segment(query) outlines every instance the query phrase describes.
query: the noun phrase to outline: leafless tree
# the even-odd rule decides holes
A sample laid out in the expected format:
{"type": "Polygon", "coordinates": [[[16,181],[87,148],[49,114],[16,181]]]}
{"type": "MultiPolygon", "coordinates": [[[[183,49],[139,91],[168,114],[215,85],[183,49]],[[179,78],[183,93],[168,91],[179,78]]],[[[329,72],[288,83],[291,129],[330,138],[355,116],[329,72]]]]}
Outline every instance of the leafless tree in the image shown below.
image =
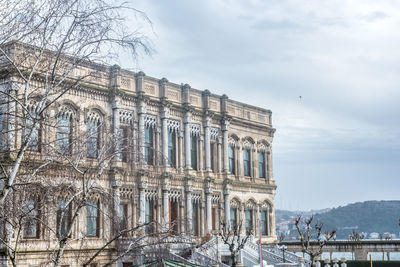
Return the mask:
{"type": "MultiPolygon", "coordinates": [[[[85,72],[79,66],[90,63],[103,63],[116,58],[121,48],[127,50],[134,58],[139,51],[150,52],[149,44],[145,36],[138,30],[127,27],[123,12],[135,15],[150,23],[145,14],[131,7],[125,2],[102,0],[0,0],[0,66],[2,70],[0,80],[0,96],[3,122],[2,133],[6,142],[2,144],[8,160],[2,162],[1,171],[0,203],[2,204],[9,193],[13,190],[26,153],[36,140],[35,131],[51,107],[71,90],[78,88],[83,84],[96,78],[102,78],[97,71],[85,72]]],[[[39,170],[45,163],[35,167],[39,170]]]]}
{"type": "Polygon", "coordinates": [[[323,223],[319,222],[320,221],[313,222],[314,216],[309,217],[304,219],[300,214],[295,220],[295,226],[297,230],[302,249],[302,252],[310,256],[310,261],[314,264],[315,259],[321,255],[322,255],[323,249],[327,242],[331,240],[335,237],[336,230],[322,232],[323,230],[323,223]]]}
{"type": "MultiPolygon", "coordinates": [[[[58,123],[54,118],[54,107],[72,90],[76,90],[96,79],[104,79],[100,71],[86,71],[82,66],[93,65],[100,67],[118,57],[119,51],[126,50],[134,60],[138,53],[150,53],[149,41],[141,31],[126,23],[126,16],[135,17],[151,26],[150,21],[144,13],[131,7],[127,2],[100,0],[0,0],[0,124],[1,128],[0,171],[0,210],[4,228],[2,242],[5,246],[10,261],[16,266],[18,252],[21,248],[19,240],[29,223],[39,223],[58,241],[51,248],[53,252],[51,258],[53,265],[58,266],[65,250],[73,238],[71,233],[76,222],[92,196],[97,193],[105,199],[111,199],[109,190],[102,188],[100,180],[104,179],[104,173],[121,152],[117,146],[120,133],[114,132],[105,135],[96,155],[96,160],[87,160],[87,135],[77,136],[75,140],[68,140],[67,154],[59,150],[57,140],[40,138],[39,132],[43,130],[54,133],[58,123]],[[69,173],[72,180],[58,178],[54,170],[61,170],[69,173]],[[56,214],[61,218],[58,224],[51,223],[43,218],[56,214]],[[64,193],[62,207],[57,207],[57,199],[64,193]],[[68,223],[63,223],[62,218],[68,218],[68,223]],[[38,201],[43,209],[35,206],[38,201]],[[32,197],[38,197],[37,202],[33,201],[32,197]],[[52,175],[57,178],[47,179],[52,175]],[[37,192],[31,189],[38,187],[37,192]]],[[[114,214],[108,214],[113,219],[114,214]]]]}
{"type": "Polygon", "coordinates": [[[244,247],[252,234],[252,231],[246,231],[245,235],[243,235],[242,230],[243,225],[241,219],[237,224],[233,225],[226,224],[226,223],[223,219],[221,223],[221,228],[218,234],[221,239],[223,243],[227,245],[230,252],[231,266],[236,267],[238,262],[237,257],[239,253],[244,247]]]}

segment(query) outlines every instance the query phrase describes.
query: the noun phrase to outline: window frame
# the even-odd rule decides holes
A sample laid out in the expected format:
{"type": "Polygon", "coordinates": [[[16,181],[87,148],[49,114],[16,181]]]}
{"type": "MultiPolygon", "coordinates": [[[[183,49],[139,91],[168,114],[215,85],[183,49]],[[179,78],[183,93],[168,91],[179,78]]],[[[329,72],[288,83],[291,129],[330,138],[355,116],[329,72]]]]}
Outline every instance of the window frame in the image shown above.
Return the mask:
{"type": "Polygon", "coordinates": [[[86,204],[86,236],[89,237],[99,237],[100,231],[100,201],[98,200],[88,200],[86,204]],[[95,228],[95,232],[94,234],[90,233],[88,233],[88,223],[89,219],[94,219],[92,218],[96,219],[93,221],[96,223],[95,228]],[[95,215],[89,215],[88,209],[88,205],[89,206],[94,208],[96,212],[95,215]],[[93,204],[94,202],[95,206],[93,204]]]}
{"type": "Polygon", "coordinates": [[[145,126],[144,133],[144,161],[149,165],[154,165],[154,131],[153,127],[149,126],[145,126]]]}
{"type": "Polygon", "coordinates": [[[246,235],[247,235],[251,234],[254,225],[253,214],[254,213],[253,209],[246,209],[245,212],[245,227],[246,235]]]}
{"type": "Polygon", "coordinates": [[[244,148],[243,151],[243,175],[247,177],[251,177],[251,150],[248,148],[244,148]],[[246,160],[245,156],[247,153],[248,158],[246,160]],[[246,167],[247,165],[247,169],[246,167]]]}
{"type": "Polygon", "coordinates": [[[259,151],[258,154],[259,175],[259,178],[266,178],[266,170],[265,165],[266,155],[265,151],[259,151]],[[262,159],[262,162],[260,162],[260,155],[262,159]]]}
{"type": "Polygon", "coordinates": [[[267,209],[264,209],[260,211],[260,215],[261,229],[261,235],[264,236],[268,236],[268,219],[269,213],[267,209]],[[263,218],[263,213],[265,216],[264,220],[263,218]]]}
{"type": "Polygon", "coordinates": [[[190,147],[191,163],[190,165],[193,170],[198,170],[199,165],[198,162],[198,145],[199,137],[196,135],[191,135],[190,138],[190,147]]]}
{"type": "Polygon", "coordinates": [[[119,131],[120,131],[120,135],[119,138],[120,138],[119,142],[120,148],[119,146],[120,152],[120,156],[119,156],[121,161],[126,163],[127,162],[129,161],[129,150],[128,146],[129,132],[129,127],[125,126],[120,126],[119,131]]]}
{"type": "Polygon", "coordinates": [[[176,156],[176,152],[177,148],[176,144],[177,144],[176,140],[177,136],[176,131],[175,131],[171,129],[169,130],[168,131],[168,166],[176,168],[176,161],[177,163],[176,156]]]}
{"type": "Polygon", "coordinates": [[[60,131],[60,127],[67,127],[65,126],[60,126],[60,122],[59,120],[60,116],[62,118],[66,116],[61,114],[57,116],[57,152],[63,155],[71,155],[72,153],[72,149],[73,129],[74,131],[73,122],[73,117],[72,115],[68,115],[68,116],[69,128],[68,126],[69,131],[67,132],[62,132],[60,131]],[[69,135],[67,136],[69,137],[64,139],[68,140],[68,145],[66,150],[65,147],[61,147],[59,142],[65,138],[60,139],[60,135],[69,135]]]}
{"type": "MultiPolygon", "coordinates": [[[[28,221],[25,221],[24,223],[23,238],[26,239],[39,239],[40,237],[41,231],[40,219],[41,215],[40,204],[40,198],[38,197],[33,197],[28,199],[24,202],[29,201],[33,201],[34,209],[33,209],[27,213],[29,213],[34,210],[36,210],[36,214],[32,216],[28,215],[26,217],[28,218],[29,222],[33,221],[34,221],[35,233],[37,234],[30,236],[26,235],[26,228],[27,230],[26,223],[27,225],[28,221]]],[[[24,204],[24,209],[25,207],[25,202],[24,204]]]]}
{"type": "Polygon", "coordinates": [[[228,172],[232,174],[236,174],[235,161],[235,146],[231,145],[229,145],[228,148],[228,172]],[[229,154],[233,153],[232,154],[232,155],[229,154]]]}
{"type": "Polygon", "coordinates": [[[41,145],[42,125],[42,116],[38,116],[38,118],[36,118],[38,121],[36,126],[35,129],[32,127],[35,119],[33,118],[34,114],[27,114],[26,118],[25,119],[24,140],[25,141],[28,135],[31,131],[34,131],[38,133],[36,134],[32,134],[31,139],[32,137],[31,142],[27,147],[26,150],[29,151],[37,152],[41,152],[41,145]],[[36,144],[32,143],[34,141],[33,136],[37,136],[36,144]],[[29,130],[29,132],[26,131],[29,130]]]}
{"type": "Polygon", "coordinates": [[[100,121],[95,119],[89,119],[86,123],[86,156],[89,158],[95,159],[98,158],[99,153],[100,141],[101,136],[100,125],[100,121]],[[88,141],[93,139],[97,139],[96,140],[94,143],[96,144],[95,154],[93,155],[89,155],[89,144],[92,143],[88,141]],[[96,136],[92,136],[90,135],[88,127],[89,123],[95,123],[91,126],[95,128],[96,134],[96,136]]]}
{"type": "Polygon", "coordinates": [[[154,199],[146,198],[145,205],[145,224],[147,224],[145,227],[146,234],[150,234],[154,233],[154,224],[151,223],[154,222],[155,217],[154,208],[155,202],[154,204],[154,199]]]}
{"type": "Polygon", "coordinates": [[[63,237],[67,234],[62,231],[67,230],[63,228],[71,228],[72,204],[68,199],[63,198],[59,198],[57,199],[56,208],[56,234],[59,238],[61,236],[63,237]],[[64,201],[69,202],[67,206],[63,207],[59,207],[59,203],[64,201]],[[64,213],[62,218],[60,218],[62,214],[63,213],[64,213]],[[59,219],[60,220],[62,221],[60,223],[59,219]]]}

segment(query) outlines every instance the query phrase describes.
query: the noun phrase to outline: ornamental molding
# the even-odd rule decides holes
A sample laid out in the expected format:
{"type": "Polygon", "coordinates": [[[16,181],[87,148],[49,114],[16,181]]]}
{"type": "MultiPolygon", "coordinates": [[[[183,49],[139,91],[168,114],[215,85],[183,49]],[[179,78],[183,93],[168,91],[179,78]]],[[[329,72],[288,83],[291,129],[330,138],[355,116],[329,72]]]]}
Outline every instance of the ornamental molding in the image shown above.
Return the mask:
{"type": "Polygon", "coordinates": [[[200,136],[201,132],[201,129],[200,124],[192,124],[194,123],[190,124],[189,128],[190,130],[190,134],[193,136],[200,136]]]}
{"type": "Polygon", "coordinates": [[[210,128],[210,137],[215,140],[217,140],[217,139],[219,136],[219,128],[211,127],[210,128]]]}
{"type": "Polygon", "coordinates": [[[192,193],[191,194],[192,202],[195,203],[201,203],[202,197],[202,192],[194,192],[192,193]]]}
{"type": "Polygon", "coordinates": [[[173,131],[178,132],[180,131],[180,121],[176,120],[167,119],[167,127],[169,131],[173,131]]]}
{"type": "Polygon", "coordinates": [[[145,191],[145,198],[148,199],[153,200],[157,199],[158,195],[158,190],[154,188],[151,188],[143,190],[145,191]]]}
{"type": "Polygon", "coordinates": [[[180,201],[181,199],[181,190],[175,189],[171,190],[170,190],[168,195],[170,200],[175,201],[180,201]]]}
{"type": "Polygon", "coordinates": [[[122,109],[118,110],[120,123],[128,124],[132,124],[134,119],[134,115],[133,111],[126,110],[122,109]]]}
{"type": "Polygon", "coordinates": [[[156,128],[157,124],[157,116],[152,115],[148,114],[145,114],[144,117],[144,123],[145,127],[156,128]]]}

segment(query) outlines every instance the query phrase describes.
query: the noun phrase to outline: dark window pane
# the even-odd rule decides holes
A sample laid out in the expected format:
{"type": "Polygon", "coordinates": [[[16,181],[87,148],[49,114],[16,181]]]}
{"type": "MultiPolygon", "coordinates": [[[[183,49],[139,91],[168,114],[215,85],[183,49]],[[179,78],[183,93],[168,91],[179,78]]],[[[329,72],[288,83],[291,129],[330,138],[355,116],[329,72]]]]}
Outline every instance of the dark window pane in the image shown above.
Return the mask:
{"type": "Polygon", "coordinates": [[[198,203],[193,203],[192,206],[192,221],[193,233],[196,237],[197,236],[199,235],[199,231],[198,226],[199,226],[198,217],[198,203]]]}
{"type": "MultiPolygon", "coordinates": [[[[153,200],[150,199],[146,199],[145,208],[145,223],[149,223],[153,222],[154,216],[154,205],[153,200]]],[[[146,226],[146,233],[148,234],[153,232],[153,225],[151,224],[147,225],[146,226]]]]}
{"type": "Polygon", "coordinates": [[[25,137],[24,138],[26,142],[28,138],[31,133],[31,139],[27,147],[28,150],[37,151],[39,151],[39,147],[40,129],[40,123],[41,122],[37,121],[35,126],[35,121],[36,117],[33,117],[36,115],[28,114],[27,114],[25,131],[24,133],[25,137]]]}
{"type": "Polygon", "coordinates": [[[245,220],[246,234],[250,234],[253,226],[253,214],[252,210],[246,210],[245,213],[245,220]]]}
{"type": "Polygon", "coordinates": [[[37,238],[39,235],[39,225],[38,218],[39,214],[36,201],[32,199],[28,200],[24,203],[24,213],[26,217],[25,216],[24,231],[24,238],[37,238]]]}
{"type": "Polygon", "coordinates": [[[229,146],[228,154],[229,160],[229,173],[233,173],[234,175],[235,171],[235,167],[234,162],[235,161],[234,154],[234,148],[233,146],[229,146]]]}
{"type": "Polygon", "coordinates": [[[98,236],[99,228],[98,221],[99,223],[99,215],[98,202],[96,201],[88,201],[87,205],[86,206],[86,235],[91,237],[98,236]]]}
{"type": "Polygon", "coordinates": [[[176,152],[175,147],[175,132],[169,131],[168,134],[168,165],[171,166],[175,166],[176,164],[175,156],[176,152]]]}
{"type": "Polygon", "coordinates": [[[267,212],[266,210],[262,210],[261,213],[261,231],[262,235],[266,235],[268,234],[267,231],[267,212]]]}
{"type": "Polygon", "coordinates": [[[128,150],[129,152],[128,143],[128,128],[124,127],[122,128],[120,128],[120,138],[119,149],[121,150],[120,157],[120,158],[122,162],[127,162],[128,160],[128,150]]]}
{"type": "Polygon", "coordinates": [[[87,137],[87,157],[93,158],[97,158],[98,154],[99,135],[99,131],[98,122],[94,120],[89,120],[87,123],[87,133],[86,131],[87,137]]]}
{"type": "Polygon", "coordinates": [[[70,116],[63,116],[61,114],[58,118],[57,140],[57,151],[62,154],[69,154],[71,153],[70,149],[71,141],[71,133],[72,135],[71,126],[71,120],[70,116]]]}
{"type": "Polygon", "coordinates": [[[265,178],[265,157],[264,152],[260,152],[258,153],[259,163],[259,177],[261,178],[265,178]]]}
{"type": "Polygon", "coordinates": [[[71,220],[70,215],[71,217],[71,212],[70,205],[68,205],[68,200],[64,199],[59,199],[56,206],[57,210],[57,216],[56,225],[57,229],[56,230],[57,236],[61,237],[65,237],[67,234],[70,227],[71,220]]]}
{"type": "Polygon", "coordinates": [[[243,161],[244,175],[246,176],[250,176],[250,153],[249,149],[245,149],[244,151],[243,149],[243,161]]]}
{"type": "Polygon", "coordinates": [[[154,164],[153,163],[153,132],[152,128],[148,127],[146,127],[145,130],[144,142],[145,150],[145,162],[150,165],[154,164]]]}
{"type": "Polygon", "coordinates": [[[197,170],[197,137],[195,136],[191,136],[191,168],[195,170],[197,170]]]}

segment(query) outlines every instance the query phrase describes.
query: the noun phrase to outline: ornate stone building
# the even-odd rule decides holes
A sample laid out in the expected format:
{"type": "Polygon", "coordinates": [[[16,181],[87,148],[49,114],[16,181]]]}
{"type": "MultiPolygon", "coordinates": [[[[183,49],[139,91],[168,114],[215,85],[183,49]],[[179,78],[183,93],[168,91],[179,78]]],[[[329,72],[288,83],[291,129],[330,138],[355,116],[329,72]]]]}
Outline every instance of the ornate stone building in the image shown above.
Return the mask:
{"type": "MultiPolygon", "coordinates": [[[[38,154],[46,152],[38,147],[40,143],[52,138],[56,141],[58,153],[68,153],[75,148],[69,142],[86,131],[92,133],[88,144],[87,157],[96,160],[98,148],[108,133],[120,133],[122,142],[118,145],[126,147],[118,158],[109,166],[103,181],[103,186],[113,192],[115,204],[106,206],[121,218],[130,218],[123,223],[130,227],[155,220],[162,225],[170,225],[177,232],[200,237],[211,235],[220,228],[223,220],[232,227],[243,221],[243,235],[247,230],[262,234],[263,243],[271,243],[276,240],[274,202],[276,187],[273,175],[272,154],[272,141],[275,129],[271,125],[271,111],[241,103],[230,99],[225,95],[216,95],[207,90],[197,90],[186,84],[176,84],[164,78],[158,79],[146,75],[142,72],[135,73],[113,66],[83,64],[76,69],[76,73],[96,73],[78,87],[70,90],[47,112],[50,120],[57,122],[57,135],[44,126],[37,134],[31,147],[38,154]],[[80,128],[73,125],[85,125],[80,128]]],[[[90,227],[84,223],[93,222],[92,228],[85,232],[98,239],[112,227],[106,218],[98,220],[99,215],[87,208],[82,222],[73,231],[90,227]]],[[[28,242],[49,238],[44,231],[34,230],[28,242]]],[[[2,76],[1,88],[12,87],[13,78],[2,76]]]]}

